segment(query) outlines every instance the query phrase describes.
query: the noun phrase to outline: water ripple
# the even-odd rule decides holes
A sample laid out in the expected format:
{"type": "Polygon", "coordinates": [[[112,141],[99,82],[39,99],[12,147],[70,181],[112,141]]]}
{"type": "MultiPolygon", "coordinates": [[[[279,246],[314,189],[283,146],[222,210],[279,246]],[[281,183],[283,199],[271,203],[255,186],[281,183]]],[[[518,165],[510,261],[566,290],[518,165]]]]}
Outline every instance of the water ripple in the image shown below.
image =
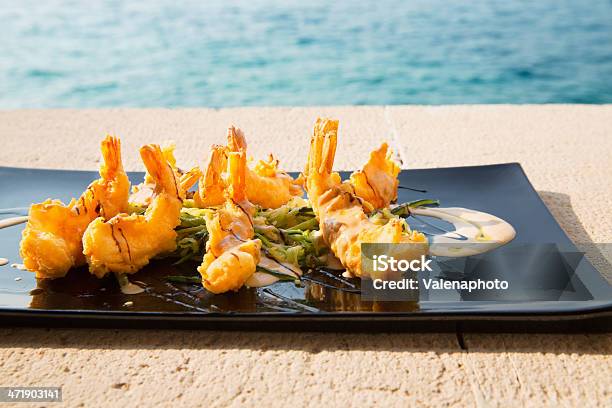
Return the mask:
{"type": "Polygon", "coordinates": [[[268,0],[240,1],[228,6],[223,0],[184,3],[167,0],[78,2],[61,0],[6,2],[0,10],[3,39],[0,44],[0,108],[147,106],[335,105],[370,104],[535,103],[612,103],[612,3],[607,0],[578,1],[558,0],[495,2],[484,1],[450,2],[444,0],[312,1],[273,2],[268,0]]]}

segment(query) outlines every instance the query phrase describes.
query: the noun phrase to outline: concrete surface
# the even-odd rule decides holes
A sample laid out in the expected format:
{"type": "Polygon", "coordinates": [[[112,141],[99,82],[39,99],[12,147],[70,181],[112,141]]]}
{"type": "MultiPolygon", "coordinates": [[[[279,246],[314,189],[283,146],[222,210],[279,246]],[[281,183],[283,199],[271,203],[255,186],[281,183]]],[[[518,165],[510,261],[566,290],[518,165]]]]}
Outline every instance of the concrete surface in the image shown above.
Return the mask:
{"type": "MultiPolygon", "coordinates": [[[[385,334],[214,332],[0,328],[0,385],[63,385],[65,406],[232,406],[247,405],[270,406],[372,405],[387,406],[612,406],[612,339],[610,335],[465,334],[466,351],[459,347],[455,334],[385,334]]],[[[148,110],[117,109],[0,111],[0,165],[51,168],[96,169],[99,141],[107,131],[122,136],[127,169],[141,169],[136,150],[143,143],[176,139],[178,160],[186,166],[199,162],[210,144],[223,142],[227,125],[233,123],[245,129],[253,156],[260,156],[272,150],[288,170],[302,170],[312,125],[318,115],[329,115],[342,120],[336,168],[350,169],[360,165],[373,147],[385,138],[399,151],[406,168],[469,165],[516,161],[522,164],[529,177],[560,224],[575,242],[588,247],[593,243],[612,242],[612,106],[497,106],[268,108],[148,110]]],[[[612,280],[604,251],[591,251],[588,256],[612,280]]]]}

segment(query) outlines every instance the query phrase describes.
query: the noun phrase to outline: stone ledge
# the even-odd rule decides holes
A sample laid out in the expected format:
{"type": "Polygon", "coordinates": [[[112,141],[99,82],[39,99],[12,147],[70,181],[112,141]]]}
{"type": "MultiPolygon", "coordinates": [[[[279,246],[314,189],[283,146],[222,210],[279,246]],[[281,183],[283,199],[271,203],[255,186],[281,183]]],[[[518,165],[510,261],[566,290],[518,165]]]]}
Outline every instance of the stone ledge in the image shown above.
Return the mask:
{"type": "MultiPolygon", "coordinates": [[[[609,335],[573,335],[469,334],[464,338],[469,351],[460,350],[454,334],[231,333],[171,331],[40,329],[5,329],[0,330],[0,370],[4,375],[1,385],[63,385],[66,406],[147,405],[220,406],[292,404],[296,406],[340,404],[394,406],[418,405],[521,406],[602,406],[609,405],[612,343],[609,335]]],[[[178,142],[177,155],[181,163],[196,164],[211,143],[223,143],[226,125],[234,123],[246,130],[252,155],[261,156],[272,150],[290,170],[302,170],[312,124],[318,115],[334,116],[342,120],[337,168],[351,169],[361,164],[373,147],[386,137],[400,151],[408,168],[482,164],[519,161],[558,221],[574,241],[612,242],[612,159],[612,106],[559,105],[495,106],[318,107],[300,108],[44,110],[0,111],[0,165],[49,168],[96,169],[99,139],[107,132],[116,132],[123,139],[128,170],[142,169],[136,153],[139,145],[173,138],[178,142]]]]}

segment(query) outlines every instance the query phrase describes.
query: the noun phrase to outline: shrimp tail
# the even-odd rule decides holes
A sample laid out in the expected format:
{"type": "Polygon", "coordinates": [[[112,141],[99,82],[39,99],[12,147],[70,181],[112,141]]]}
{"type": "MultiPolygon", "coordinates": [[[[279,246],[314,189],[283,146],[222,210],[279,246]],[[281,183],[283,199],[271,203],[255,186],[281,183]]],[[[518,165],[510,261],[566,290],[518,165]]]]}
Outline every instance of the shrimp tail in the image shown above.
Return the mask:
{"type": "Polygon", "coordinates": [[[326,175],[331,174],[335,157],[337,142],[338,120],[323,119],[319,118],[316,122],[313,135],[311,138],[310,147],[305,174],[306,177],[317,174],[326,175]]]}
{"type": "Polygon", "coordinates": [[[331,174],[335,157],[337,144],[338,120],[330,120],[326,119],[319,123],[319,138],[324,138],[323,149],[323,158],[319,166],[319,172],[326,174],[331,174]]]}
{"type": "Polygon", "coordinates": [[[101,144],[101,149],[103,158],[103,162],[100,168],[100,174],[103,179],[108,180],[114,178],[116,174],[123,171],[123,167],[121,155],[121,141],[117,138],[108,134],[101,144]]]}
{"type": "Polygon", "coordinates": [[[176,158],[174,152],[176,148],[176,144],[174,141],[170,140],[170,141],[165,142],[161,147],[162,152],[167,162],[174,168],[176,168],[176,158]]]}
{"type": "Polygon", "coordinates": [[[323,119],[319,118],[316,122],[310,144],[310,148],[307,161],[307,165],[303,175],[304,185],[308,193],[316,213],[318,210],[318,198],[326,191],[341,184],[340,174],[332,172],[337,143],[338,120],[323,119]]]}
{"type": "Polygon", "coordinates": [[[184,199],[185,195],[181,190],[175,172],[164,156],[162,151],[159,145],[150,144],[143,146],[140,150],[140,154],[148,173],[150,174],[160,192],[175,196],[182,200],[184,199]]]}
{"type": "Polygon", "coordinates": [[[243,151],[247,151],[247,144],[244,132],[240,129],[233,126],[228,127],[227,141],[227,145],[230,151],[234,152],[243,151]]]}
{"type": "Polygon", "coordinates": [[[212,147],[208,163],[206,167],[205,178],[203,187],[208,188],[222,185],[222,174],[225,169],[226,165],[225,147],[218,145],[212,147]]]}
{"type": "Polygon", "coordinates": [[[222,175],[227,165],[226,150],[225,146],[213,145],[211,149],[210,155],[204,171],[200,178],[199,186],[194,198],[196,205],[202,208],[222,204],[225,200],[224,194],[225,184],[222,175]]]}
{"type": "Polygon", "coordinates": [[[246,154],[243,150],[239,152],[232,152],[228,153],[228,169],[230,185],[229,183],[228,195],[231,200],[236,203],[242,203],[248,200],[246,192],[246,173],[247,169],[246,160],[246,154]]]}

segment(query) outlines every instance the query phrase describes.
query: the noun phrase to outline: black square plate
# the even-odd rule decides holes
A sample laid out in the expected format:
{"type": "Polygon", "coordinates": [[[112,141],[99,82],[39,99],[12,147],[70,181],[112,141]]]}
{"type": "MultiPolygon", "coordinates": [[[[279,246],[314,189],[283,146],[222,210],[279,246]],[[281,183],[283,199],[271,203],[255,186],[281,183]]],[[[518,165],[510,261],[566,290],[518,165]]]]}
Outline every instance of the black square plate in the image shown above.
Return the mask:
{"type": "MultiPolygon", "coordinates": [[[[146,293],[129,296],[121,294],[113,278],[95,279],[83,268],[73,270],[64,278],[51,281],[36,281],[33,274],[7,265],[0,268],[0,322],[7,324],[59,326],[104,326],[198,328],[233,328],[277,330],[356,330],[363,331],[402,330],[437,331],[441,330],[568,331],[609,331],[612,323],[612,287],[585,258],[578,257],[569,276],[564,269],[542,272],[535,269],[528,274],[517,274],[515,278],[535,282],[558,282],[550,290],[518,299],[485,299],[461,293],[445,298],[423,297],[417,302],[365,302],[351,287],[325,275],[319,276],[318,283],[278,283],[267,288],[243,289],[236,293],[213,295],[194,285],[171,284],[163,278],[168,275],[195,274],[195,264],[176,266],[167,261],[155,261],[131,278],[146,283],[146,293]],[[127,301],[134,303],[125,307],[127,301]]],[[[504,219],[514,226],[518,235],[510,246],[493,251],[502,251],[523,246],[555,245],[567,252],[578,252],[536,193],[518,163],[485,166],[429,169],[403,171],[400,176],[401,186],[427,190],[426,194],[404,188],[399,191],[399,203],[426,197],[439,199],[444,207],[464,207],[491,213],[504,219]]],[[[23,207],[50,197],[68,202],[71,197],[79,196],[86,185],[98,177],[97,172],[6,168],[0,168],[0,208],[23,207]]],[[[8,258],[11,263],[20,263],[18,247],[23,225],[0,229],[0,257],[8,258]]],[[[130,173],[133,184],[142,180],[143,173],[130,173]]]]}

